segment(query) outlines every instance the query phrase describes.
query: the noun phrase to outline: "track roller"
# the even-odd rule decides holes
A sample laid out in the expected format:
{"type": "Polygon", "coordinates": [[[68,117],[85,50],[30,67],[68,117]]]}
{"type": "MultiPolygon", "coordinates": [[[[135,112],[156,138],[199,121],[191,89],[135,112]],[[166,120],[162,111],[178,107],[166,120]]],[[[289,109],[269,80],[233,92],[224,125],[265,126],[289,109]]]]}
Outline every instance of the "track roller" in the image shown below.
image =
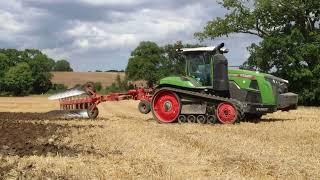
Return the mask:
{"type": "Polygon", "coordinates": [[[214,116],[211,115],[207,116],[207,123],[210,124],[215,124],[217,122],[217,118],[214,116]]]}
{"type": "Polygon", "coordinates": [[[187,122],[187,118],[186,115],[179,115],[178,120],[179,123],[186,123],[187,122]]]}
{"type": "Polygon", "coordinates": [[[197,123],[202,124],[206,124],[207,122],[207,120],[205,116],[204,115],[200,115],[198,116],[197,117],[197,123]]]}
{"type": "Polygon", "coordinates": [[[193,115],[188,115],[187,119],[189,123],[196,123],[196,117],[193,115]]]}

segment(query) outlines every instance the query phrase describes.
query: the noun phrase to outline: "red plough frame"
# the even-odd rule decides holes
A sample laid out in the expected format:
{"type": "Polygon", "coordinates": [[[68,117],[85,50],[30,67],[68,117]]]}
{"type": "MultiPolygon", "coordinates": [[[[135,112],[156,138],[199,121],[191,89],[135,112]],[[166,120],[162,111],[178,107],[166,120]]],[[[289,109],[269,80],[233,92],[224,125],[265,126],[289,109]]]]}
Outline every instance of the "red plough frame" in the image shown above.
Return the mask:
{"type": "Polygon", "coordinates": [[[116,101],[133,99],[134,100],[144,100],[148,102],[151,102],[152,97],[151,93],[153,89],[137,88],[139,89],[130,90],[126,93],[112,93],[108,95],[101,95],[94,91],[89,88],[86,88],[85,90],[89,96],[84,97],[82,96],[76,96],[65,98],[59,100],[60,104],[60,109],[65,110],[88,110],[88,112],[91,112],[97,109],[97,105],[103,102],[110,101],[116,101]]]}

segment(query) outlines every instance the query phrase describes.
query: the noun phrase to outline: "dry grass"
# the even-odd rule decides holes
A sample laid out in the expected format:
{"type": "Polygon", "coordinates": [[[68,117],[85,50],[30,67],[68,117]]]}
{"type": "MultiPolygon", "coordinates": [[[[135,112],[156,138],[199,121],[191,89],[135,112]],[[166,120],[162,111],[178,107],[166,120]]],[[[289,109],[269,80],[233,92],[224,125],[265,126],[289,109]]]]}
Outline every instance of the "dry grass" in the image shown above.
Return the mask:
{"type": "MultiPolygon", "coordinates": [[[[9,120],[5,123],[18,122],[22,124],[29,123],[28,129],[32,129],[32,124],[47,127],[46,133],[37,131],[37,136],[32,136],[33,144],[43,148],[35,153],[6,153],[0,150],[0,178],[27,178],[80,179],[125,179],[129,178],[156,179],[210,179],[214,178],[229,179],[318,179],[320,175],[320,108],[307,108],[301,107],[298,111],[277,113],[263,117],[261,123],[242,123],[235,125],[218,125],[212,126],[208,125],[182,124],[161,125],[152,120],[152,116],[139,114],[136,108],[138,102],[130,101],[105,103],[100,105],[100,119],[95,121],[75,120],[40,120],[21,121],[9,120]],[[49,141],[51,149],[45,149],[49,141]]],[[[33,97],[31,98],[0,98],[0,111],[33,112],[45,112],[58,107],[54,102],[49,102],[43,97],[33,97]]],[[[29,141],[31,137],[24,135],[22,130],[15,135],[25,136],[25,141],[29,141]]],[[[0,137],[0,147],[7,144],[1,144],[6,137],[0,137]]],[[[5,131],[5,126],[1,125],[0,131],[5,131]]],[[[4,121],[0,116],[0,121],[4,121]]]]}
{"type": "Polygon", "coordinates": [[[101,82],[104,88],[105,87],[111,85],[115,80],[118,74],[123,78],[125,75],[124,73],[110,72],[52,72],[53,76],[52,82],[58,84],[64,84],[70,88],[74,87],[75,85],[80,84],[82,85],[88,82],[101,82]]]}

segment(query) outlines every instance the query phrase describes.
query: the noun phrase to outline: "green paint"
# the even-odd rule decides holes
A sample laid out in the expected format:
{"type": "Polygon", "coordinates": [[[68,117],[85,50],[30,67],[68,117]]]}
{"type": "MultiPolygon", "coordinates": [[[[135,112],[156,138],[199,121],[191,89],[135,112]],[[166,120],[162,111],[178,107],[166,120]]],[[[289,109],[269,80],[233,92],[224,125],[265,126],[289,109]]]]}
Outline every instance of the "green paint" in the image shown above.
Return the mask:
{"type": "MultiPolygon", "coordinates": [[[[235,69],[229,69],[229,79],[230,81],[234,81],[241,89],[243,89],[251,91],[258,91],[255,89],[250,88],[250,84],[252,80],[257,80],[260,92],[261,92],[262,103],[265,105],[275,105],[276,102],[275,97],[273,94],[271,83],[266,80],[264,78],[267,74],[251,71],[235,69]],[[254,76],[254,78],[253,79],[240,77],[235,77],[231,75],[239,75],[254,76]]],[[[190,77],[183,77],[174,76],[170,77],[167,77],[160,80],[160,85],[171,85],[181,87],[190,88],[194,88],[203,87],[200,82],[190,77]]]]}
{"type": "MultiPolygon", "coordinates": [[[[212,87],[212,81],[214,72],[213,63],[213,54],[210,52],[191,52],[185,53],[186,61],[186,73],[187,77],[176,77],[178,76],[163,78],[165,79],[160,80],[160,85],[171,85],[179,87],[190,88],[201,88],[205,87],[208,88],[212,87]]],[[[249,91],[260,91],[262,104],[267,105],[276,105],[276,98],[273,92],[272,86],[270,82],[265,79],[265,77],[270,75],[254,71],[243,70],[237,69],[229,69],[229,80],[235,82],[241,89],[249,91]],[[256,80],[259,88],[257,89],[250,88],[250,85],[253,80],[256,80]]]]}
{"type": "Polygon", "coordinates": [[[160,80],[160,85],[170,85],[182,87],[189,88],[194,88],[201,87],[201,84],[192,78],[190,77],[186,77],[170,76],[172,77],[167,77],[160,80]]]}
{"type": "Polygon", "coordinates": [[[276,103],[275,96],[274,96],[272,87],[271,83],[264,79],[267,74],[266,74],[253,71],[244,70],[236,69],[229,69],[229,80],[236,82],[236,83],[241,89],[252,90],[250,87],[250,82],[251,84],[252,79],[247,78],[235,77],[230,76],[230,74],[234,74],[243,75],[252,76],[255,78],[252,80],[257,80],[259,88],[261,95],[262,103],[265,105],[275,105],[276,103]]]}

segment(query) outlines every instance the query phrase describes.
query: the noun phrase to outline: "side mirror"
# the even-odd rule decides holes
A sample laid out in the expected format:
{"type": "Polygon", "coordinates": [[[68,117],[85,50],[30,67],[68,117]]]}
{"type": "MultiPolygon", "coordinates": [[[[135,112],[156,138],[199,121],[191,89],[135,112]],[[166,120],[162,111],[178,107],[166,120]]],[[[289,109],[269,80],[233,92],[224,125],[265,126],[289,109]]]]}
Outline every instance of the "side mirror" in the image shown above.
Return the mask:
{"type": "Polygon", "coordinates": [[[221,47],[220,52],[224,53],[228,53],[229,51],[230,50],[226,48],[222,48],[221,47]]]}

